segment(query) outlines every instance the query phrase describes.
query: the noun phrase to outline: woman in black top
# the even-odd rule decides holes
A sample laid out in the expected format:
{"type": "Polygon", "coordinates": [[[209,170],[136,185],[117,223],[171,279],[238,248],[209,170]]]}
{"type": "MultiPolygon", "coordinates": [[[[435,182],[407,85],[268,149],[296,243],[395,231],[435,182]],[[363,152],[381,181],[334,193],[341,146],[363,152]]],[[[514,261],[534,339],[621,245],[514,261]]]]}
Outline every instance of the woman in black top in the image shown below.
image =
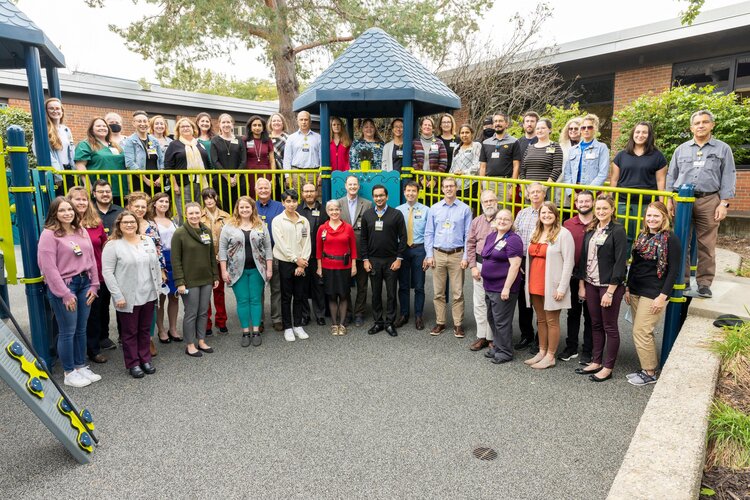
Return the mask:
{"type": "Polygon", "coordinates": [[[679,239],[671,230],[671,223],[667,208],[663,203],[658,201],[649,204],[644,219],[644,228],[638,236],[632,248],[632,259],[625,292],[625,301],[630,305],[633,319],[633,334],[634,342],[642,369],[626,376],[632,385],[641,386],[655,383],[658,363],[654,338],[654,327],[664,312],[678,275],[682,253],[679,239]]]}
{"type": "Polygon", "coordinates": [[[458,131],[454,117],[448,113],[443,113],[439,119],[440,135],[437,137],[443,142],[447,155],[447,166],[446,171],[450,171],[453,159],[453,151],[461,142],[457,135],[458,131]]]}
{"type": "MultiPolygon", "coordinates": [[[[655,140],[652,125],[648,122],[640,122],[633,129],[625,149],[617,153],[612,163],[612,172],[610,182],[611,187],[632,188],[664,191],[666,186],[667,164],[666,157],[654,146],[655,140]]],[[[637,195],[630,195],[628,204],[628,195],[620,193],[618,197],[618,215],[625,220],[625,225],[628,236],[628,244],[630,245],[638,232],[637,227],[645,206],[653,201],[653,197],[649,195],[641,195],[642,199],[637,195]]]]}
{"type": "Polygon", "coordinates": [[[613,219],[614,211],[614,200],[607,194],[599,194],[595,204],[595,218],[587,229],[578,267],[576,272],[579,279],[579,297],[586,302],[591,319],[593,343],[593,361],[585,367],[574,370],[579,374],[587,374],[593,382],[602,382],[611,379],[620,343],[618,322],[620,305],[624,294],[624,282],[626,274],[627,250],[625,229],[613,219]],[[607,353],[603,360],[605,338],[607,353]]]}
{"type": "MultiPolygon", "coordinates": [[[[246,152],[241,141],[234,134],[234,118],[225,112],[218,117],[220,134],[211,138],[210,145],[210,154],[212,170],[238,170],[245,168],[246,158],[246,152]]],[[[245,193],[243,178],[238,174],[222,174],[212,176],[212,186],[218,191],[222,207],[231,207],[241,194],[245,193]]]]}
{"type": "Polygon", "coordinates": [[[544,182],[555,182],[560,176],[562,172],[563,158],[563,152],[560,145],[550,140],[550,134],[552,127],[550,119],[542,118],[537,121],[536,132],[537,142],[529,145],[527,148],[523,158],[520,170],[520,178],[523,179],[544,182]]]}
{"type": "MultiPolygon", "coordinates": [[[[165,170],[207,170],[210,166],[208,153],[201,143],[199,143],[196,137],[198,129],[194,122],[187,118],[180,118],[175,125],[175,140],[170,143],[165,154],[164,163],[165,170]]],[[[179,217],[182,218],[183,209],[184,205],[190,202],[199,200],[201,189],[208,186],[207,175],[191,174],[185,175],[171,176],[170,180],[175,197],[179,217]]]]}

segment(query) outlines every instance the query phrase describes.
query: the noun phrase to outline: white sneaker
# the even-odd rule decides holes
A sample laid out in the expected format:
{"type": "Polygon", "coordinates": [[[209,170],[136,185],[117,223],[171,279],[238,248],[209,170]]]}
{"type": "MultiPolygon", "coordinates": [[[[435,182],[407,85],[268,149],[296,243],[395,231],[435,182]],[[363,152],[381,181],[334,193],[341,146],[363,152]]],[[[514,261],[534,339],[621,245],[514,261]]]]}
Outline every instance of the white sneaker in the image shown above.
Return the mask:
{"type": "Polygon", "coordinates": [[[284,332],[284,336],[285,340],[290,342],[295,341],[295,337],[294,332],[292,329],[286,329],[284,332]]]}
{"type": "Polygon", "coordinates": [[[304,331],[303,327],[299,326],[300,327],[293,327],[293,333],[296,334],[299,339],[308,339],[309,335],[304,331]]]}
{"type": "Polygon", "coordinates": [[[102,379],[101,375],[99,375],[90,370],[89,366],[85,366],[76,370],[84,377],[92,382],[96,382],[102,379]]]}
{"type": "Polygon", "coordinates": [[[65,375],[64,382],[65,385],[75,387],[84,387],[90,385],[92,382],[77,370],[74,370],[65,375]]]}

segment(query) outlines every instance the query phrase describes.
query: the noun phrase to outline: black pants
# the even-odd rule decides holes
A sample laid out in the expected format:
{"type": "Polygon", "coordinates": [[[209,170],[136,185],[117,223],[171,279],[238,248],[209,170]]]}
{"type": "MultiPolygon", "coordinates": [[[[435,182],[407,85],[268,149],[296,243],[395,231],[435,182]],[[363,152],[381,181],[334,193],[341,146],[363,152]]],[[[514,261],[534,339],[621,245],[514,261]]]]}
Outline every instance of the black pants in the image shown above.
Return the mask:
{"type": "MultiPolygon", "coordinates": [[[[519,328],[521,332],[521,338],[526,339],[533,343],[534,340],[533,315],[533,309],[530,304],[526,303],[525,293],[521,292],[518,298],[518,314],[519,328]]],[[[524,290],[525,282],[526,277],[521,273],[522,282],[521,283],[521,290],[524,290]]],[[[521,269],[525,269],[525,262],[522,262],[521,269]]]]}
{"type": "Polygon", "coordinates": [[[356,259],[357,273],[355,277],[356,287],[356,298],[355,302],[352,302],[351,297],[351,292],[348,300],[350,311],[356,316],[364,316],[367,296],[368,274],[364,269],[364,265],[362,260],[356,259]],[[352,309],[352,303],[353,305],[353,312],[352,309]]]}
{"type": "Polygon", "coordinates": [[[281,299],[281,311],[283,328],[286,329],[302,325],[302,304],[304,300],[304,290],[305,276],[295,276],[294,273],[297,267],[296,263],[279,261],[279,268],[281,299]]]}
{"type": "Polygon", "coordinates": [[[372,270],[370,274],[370,278],[372,289],[372,304],[374,320],[377,325],[392,325],[396,318],[396,295],[398,275],[398,271],[392,271],[390,267],[396,259],[390,258],[371,257],[369,260],[372,266],[372,270]],[[386,321],[383,320],[382,287],[384,280],[386,287],[387,306],[386,321]]]}
{"type": "Polygon", "coordinates": [[[567,335],[566,344],[567,348],[577,350],[578,346],[578,337],[580,329],[581,316],[583,313],[584,321],[584,327],[582,352],[591,355],[593,348],[593,343],[591,321],[590,315],[585,303],[579,302],[578,297],[579,279],[571,279],[570,285],[571,295],[571,307],[567,313],[567,335]]]}
{"type": "MultiPolygon", "coordinates": [[[[92,358],[100,353],[101,323],[101,317],[102,309],[100,303],[102,299],[100,290],[99,295],[90,306],[90,313],[87,322],[87,355],[92,358]]],[[[108,301],[106,305],[110,305],[108,301]]]]}
{"type": "Polygon", "coordinates": [[[302,317],[309,320],[311,317],[311,310],[309,300],[312,300],[313,312],[316,319],[324,318],[325,314],[325,293],[323,287],[322,278],[317,275],[317,260],[311,257],[305,274],[304,284],[305,298],[302,303],[302,317]]]}

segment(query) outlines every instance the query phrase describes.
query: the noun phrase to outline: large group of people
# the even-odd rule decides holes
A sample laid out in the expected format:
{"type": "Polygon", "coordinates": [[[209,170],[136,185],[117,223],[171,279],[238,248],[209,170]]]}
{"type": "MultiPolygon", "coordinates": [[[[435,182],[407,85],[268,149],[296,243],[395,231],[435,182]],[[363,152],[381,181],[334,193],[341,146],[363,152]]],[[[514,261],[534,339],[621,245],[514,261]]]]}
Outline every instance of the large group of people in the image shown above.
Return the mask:
{"type": "MultiPolygon", "coordinates": [[[[92,178],[91,191],[55,177],[56,186],[67,194],[53,199],[39,242],[39,261],[59,330],[57,341],[67,386],[81,387],[101,379],[85,361],[107,362],[103,351],[117,346],[109,337],[110,306],[114,306],[126,370],[136,379],[156,373],[154,336],[162,344],[182,342],[191,358],[213,353],[209,337],[229,334],[229,313],[236,313],[241,347],[261,346],[265,328],[264,303],[268,284],[270,326],[289,342],[310,338],[305,328],[313,321],[322,326],[330,314],[330,334],[340,336],[365,325],[369,290],[372,318],[367,334],[388,333],[392,338],[411,321],[412,301],[415,329],[439,337],[451,321],[454,338],[465,338],[464,278],[469,269],[477,333],[469,349],[482,352],[496,364],[508,363],[521,351],[529,349],[528,366],[539,371],[580,357],[581,366],[574,371],[598,383],[612,378],[620,343],[619,313],[623,299],[633,312],[633,337],[642,369],[626,376],[633,386],[655,383],[659,370],[653,331],[665,308],[684,256],[672,228],[675,204],[652,197],[643,201],[643,213],[632,211],[632,204],[619,206],[608,193],[593,191],[610,177],[610,150],[596,138],[600,120],[593,114],[566,122],[557,141],[550,139],[554,124],[530,111],[523,116],[524,138],[508,136],[509,116],[499,113],[487,120],[479,141],[470,125],[457,126],[451,114],[421,118],[414,146],[415,169],[469,175],[533,181],[506,195],[528,199],[528,206],[515,213],[500,207],[497,185],[468,178],[443,177],[438,186],[406,180],[397,194],[378,184],[364,194],[354,172],[345,181],[346,196],[321,203],[315,176],[283,177],[257,176],[249,186],[240,176],[210,174],[212,169],[318,169],[322,137],[311,129],[310,115],[301,111],[296,132],[288,135],[282,115],[248,120],[246,137],[235,137],[233,117],[221,114],[216,135],[209,114],[177,120],[172,140],[164,117],[134,113],[134,135],[120,138],[122,118],[113,114],[91,120],[87,138],[74,147],[59,99],[47,101],[51,145],[60,169],[188,170],[181,179],[134,177],[131,184],[92,178]],[[582,185],[562,200],[575,206],[575,215],[564,221],[542,182],[559,181],[582,185]],[[434,323],[425,318],[425,280],[429,269],[433,287],[434,323]],[[479,195],[482,211],[476,217],[461,197],[479,195]],[[567,311],[567,337],[559,354],[561,311],[567,311]],[[421,190],[443,197],[430,207],[419,202],[421,190]],[[234,291],[236,311],[227,311],[224,286],[234,291]],[[626,220],[643,218],[640,232],[617,221],[627,215],[626,220]],[[236,189],[233,207],[222,207],[223,194],[236,189]],[[387,201],[402,194],[406,202],[394,209],[387,201]],[[517,315],[520,336],[514,344],[512,324],[517,315]],[[184,309],[182,325],[176,324],[180,299],[184,309]],[[583,316],[582,351],[578,346],[583,316]],[[271,199],[276,186],[282,194],[271,199]]],[[[696,186],[694,217],[698,238],[698,295],[711,297],[716,233],[734,193],[734,164],[731,149],[711,135],[715,118],[703,109],[691,117],[692,138],[678,148],[669,163],[654,145],[653,126],[643,121],[632,130],[627,147],[615,156],[610,183],[617,186],[672,191],[688,181],[696,186]]],[[[352,141],[341,119],[332,117],[330,150],[334,170],[358,170],[364,160],[385,170],[400,170],[403,164],[403,120],[390,123],[391,141],[383,142],[373,120],[362,120],[361,137],[352,141]]]]}

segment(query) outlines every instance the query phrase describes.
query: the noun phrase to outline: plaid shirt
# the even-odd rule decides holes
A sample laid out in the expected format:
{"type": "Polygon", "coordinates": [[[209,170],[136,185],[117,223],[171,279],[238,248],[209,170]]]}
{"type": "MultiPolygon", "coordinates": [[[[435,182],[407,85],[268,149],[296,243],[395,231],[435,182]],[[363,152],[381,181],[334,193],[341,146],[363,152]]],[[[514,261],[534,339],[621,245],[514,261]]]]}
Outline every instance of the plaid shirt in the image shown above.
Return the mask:
{"type": "Polygon", "coordinates": [[[520,211],[517,215],[515,220],[516,232],[522,238],[524,247],[524,257],[526,254],[530,239],[533,232],[539,219],[539,215],[540,209],[535,209],[530,206],[520,211]]]}

